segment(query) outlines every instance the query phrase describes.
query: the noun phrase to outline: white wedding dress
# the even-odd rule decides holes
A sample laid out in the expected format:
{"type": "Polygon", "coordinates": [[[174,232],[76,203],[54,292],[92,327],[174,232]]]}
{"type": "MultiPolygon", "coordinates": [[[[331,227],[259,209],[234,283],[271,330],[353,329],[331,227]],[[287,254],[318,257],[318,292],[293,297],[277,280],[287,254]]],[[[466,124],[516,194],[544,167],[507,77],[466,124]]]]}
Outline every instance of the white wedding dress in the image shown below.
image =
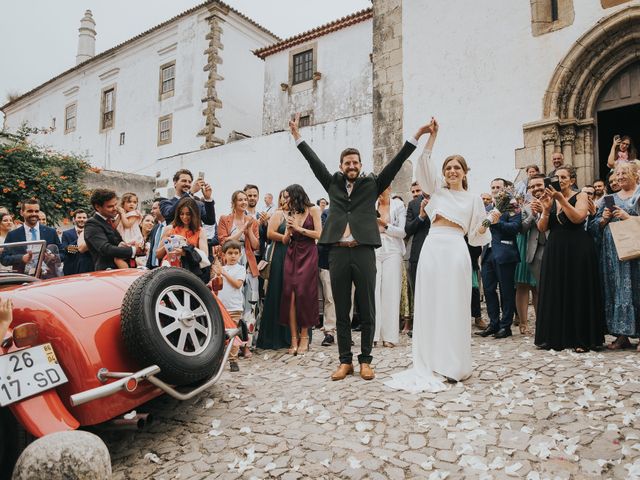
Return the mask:
{"type": "Polygon", "coordinates": [[[424,191],[432,196],[425,212],[433,222],[438,214],[463,228],[432,226],[422,247],[417,270],[414,300],[414,314],[412,344],[413,368],[395,374],[384,384],[390,387],[414,393],[425,392],[438,392],[447,388],[443,381],[443,377],[459,380],[467,379],[472,373],[470,312],[472,281],[472,270],[469,252],[464,239],[466,234],[470,245],[481,246],[490,242],[491,236],[489,229],[483,234],[476,232],[487,215],[481,197],[466,191],[454,191],[443,187],[441,171],[431,159],[431,151],[425,150],[415,166],[414,176],[424,191]]]}

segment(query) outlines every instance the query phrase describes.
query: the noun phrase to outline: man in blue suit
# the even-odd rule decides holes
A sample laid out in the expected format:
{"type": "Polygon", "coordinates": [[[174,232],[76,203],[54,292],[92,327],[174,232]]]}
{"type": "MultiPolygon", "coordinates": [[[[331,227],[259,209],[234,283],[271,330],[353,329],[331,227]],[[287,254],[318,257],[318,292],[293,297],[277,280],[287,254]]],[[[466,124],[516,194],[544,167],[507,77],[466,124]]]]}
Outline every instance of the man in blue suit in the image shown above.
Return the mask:
{"type": "MultiPolygon", "coordinates": [[[[521,213],[517,212],[500,212],[494,210],[489,214],[492,221],[490,228],[492,237],[491,243],[484,250],[482,256],[482,279],[486,305],[490,322],[487,328],[475,334],[485,337],[492,335],[498,339],[512,336],[511,327],[515,310],[515,273],[516,267],[520,260],[516,239],[522,225],[521,213]],[[500,291],[500,301],[497,292],[498,287],[500,291]],[[502,306],[502,316],[500,311],[502,306]]],[[[505,188],[505,179],[497,178],[491,182],[491,191],[494,198],[505,188]]]]}
{"type": "MultiPolygon", "coordinates": [[[[21,207],[20,214],[24,221],[23,225],[9,232],[5,240],[5,244],[36,240],[45,240],[48,245],[55,245],[60,250],[60,242],[56,233],[55,229],[39,224],[39,201],[34,198],[23,200],[21,207]]],[[[11,248],[5,247],[0,258],[0,263],[5,266],[12,266],[14,271],[24,274],[26,265],[35,265],[37,261],[32,250],[22,247],[11,248]]],[[[26,269],[28,274],[33,273],[26,269]]]]}
{"type": "Polygon", "coordinates": [[[87,213],[83,210],[79,209],[74,212],[74,228],[68,229],[62,233],[62,244],[61,255],[64,263],[63,268],[64,275],[69,275],[90,272],[94,271],[94,265],[93,260],[87,246],[83,241],[80,245],[78,242],[79,235],[83,232],[85,224],[88,218],[87,213]]]}

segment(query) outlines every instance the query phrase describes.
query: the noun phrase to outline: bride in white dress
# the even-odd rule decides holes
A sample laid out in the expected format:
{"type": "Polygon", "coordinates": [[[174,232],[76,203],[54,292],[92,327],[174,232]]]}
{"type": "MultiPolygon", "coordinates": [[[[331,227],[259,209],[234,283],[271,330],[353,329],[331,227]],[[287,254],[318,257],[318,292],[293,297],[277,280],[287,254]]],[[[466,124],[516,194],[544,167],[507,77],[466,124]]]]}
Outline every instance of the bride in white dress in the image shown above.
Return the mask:
{"type": "Polygon", "coordinates": [[[481,197],[467,191],[467,164],[463,157],[455,155],[446,158],[440,172],[430,156],[438,131],[438,122],[434,119],[425,127],[426,133],[430,133],[425,149],[414,168],[414,177],[425,192],[432,197],[425,210],[431,221],[431,228],[422,248],[417,269],[412,345],[413,368],[395,374],[385,384],[390,387],[416,393],[424,391],[435,392],[447,389],[441,377],[458,381],[468,378],[472,374],[470,309],[472,285],[472,269],[468,249],[464,239],[465,234],[471,246],[481,246],[490,242],[491,237],[490,230],[482,225],[487,216],[481,197]]]}

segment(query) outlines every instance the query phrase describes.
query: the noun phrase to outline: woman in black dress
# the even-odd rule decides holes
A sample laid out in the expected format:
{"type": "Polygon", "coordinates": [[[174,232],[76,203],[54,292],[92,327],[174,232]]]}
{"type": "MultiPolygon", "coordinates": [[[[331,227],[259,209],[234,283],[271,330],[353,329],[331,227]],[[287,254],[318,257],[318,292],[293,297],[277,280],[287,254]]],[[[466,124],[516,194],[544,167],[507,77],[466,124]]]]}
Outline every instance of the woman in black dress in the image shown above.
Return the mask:
{"type": "Polygon", "coordinates": [[[536,328],[535,343],[539,348],[559,350],[570,348],[579,353],[602,346],[604,339],[604,314],[596,251],[593,239],[585,230],[584,224],[589,212],[589,199],[585,193],[577,193],[572,190],[570,167],[563,166],[556,170],[560,186],[560,192],[548,187],[541,199],[542,213],[537,223],[540,232],[550,231],[542,260],[536,328]]]}

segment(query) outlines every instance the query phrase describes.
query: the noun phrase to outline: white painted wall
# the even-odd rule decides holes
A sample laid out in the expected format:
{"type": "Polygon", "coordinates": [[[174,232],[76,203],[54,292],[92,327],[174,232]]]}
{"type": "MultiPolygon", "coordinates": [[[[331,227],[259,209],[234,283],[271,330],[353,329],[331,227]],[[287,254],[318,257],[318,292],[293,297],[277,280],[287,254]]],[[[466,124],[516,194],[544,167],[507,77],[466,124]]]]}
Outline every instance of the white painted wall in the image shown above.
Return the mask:
{"type": "MultiPolygon", "coordinates": [[[[312,40],[307,45],[317,44],[317,71],[323,75],[314,87],[294,93],[282,92],[281,83],[289,83],[289,63],[290,49],[279,52],[265,58],[264,105],[263,132],[269,133],[286,129],[291,114],[313,110],[313,123],[318,124],[372,112],[372,65],[370,61],[370,55],[372,51],[372,19],[370,19],[312,40]]],[[[295,51],[306,46],[301,44],[294,47],[295,51]]]]}
{"type": "MultiPolygon", "coordinates": [[[[202,70],[206,62],[205,50],[209,42],[205,38],[209,30],[206,9],[187,16],[120,49],[111,56],[93,62],[43,88],[39,92],[6,111],[5,125],[12,132],[25,120],[32,126],[49,127],[56,117],[56,129],[53,133],[31,137],[37,142],[59,150],[86,154],[94,165],[105,168],[138,173],[153,165],[158,158],[199,149],[205,139],[196,135],[203,128],[205,119],[202,114],[207,72],[202,70]],[[116,83],[115,127],[104,133],[99,132],[101,92],[103,88],[116,83]],[[160,65],[176,60],[176,89],[173,97],[159,101],[158,94],[160,65]],[[158,146],[158,118],[173,113],[173,134],[171,144],[158,146]],[[74,133],[64,134],[65,105],[77,100],[77,127],[74,133]],[[112,70],[117,72],[102,81],[100,76],[112,70]],[[125,145],[119,145],[120,132],[125,132],[125,145]],[[64,95],[74,87],[78,87],[75,93],[64,95]]],[[[218,111],[222,126],[215,134],[225,140],[232,129],[256,135],[261,132],[263,62],[250,52],[271,42],[266,34],[240,20],[231,11],[224,25],[224,49],[221,53],[226,70],[218,91],[227,112],[218,111]]]]}
{"type": "MultiPolygon", "coordinates": [[[[260,191],[260,202],[267,191],[277,197],[280,190],[293,183],[298,183],[304,187],[313,203],[320,197],[327,197],[326,193],[311,171],[306,161],[297,149],[289,132],[280,132],[275,134],[238,141],[214,148],[161,160],[153,167],[141,173],[154,174],[157,169],[161,172],[161,178],[169,178],[169,185],[176,170],[183,168],[189,168],[196,177],[200,171],[205,172],[206,180],[212,184],[217,214],[221,215],[230,213],[231,196],[234,191],[243,188],[246,183],[258,184],[260,191]]],[[[372,172],[372,118],[369,114],[311,127],[301,128],[301,134],[325,163],[331,172],[338,171],[340,151],[348,147],[354,147],[360,150],[364,172],[372,172]]],[[[159,192],[164,195],[167,193],[165,189],[159,192]]]]}
{"type": "Polygon", "coordinates": [[[495,0],[470,4],[469,0],[432,0],[426,1],[404,0],[403,5],[403,34],[404,122],[405,134],[412,134],[416,125],[434,115],[440,120],[441,128],[433,157],[440,163],[448,154],[459,153],[466,158],[471,167],[470,188],[475,191],[486,191],[491,179],[498,176],[512,178],[516,175],[514,150],[523,146],[522,124],[541,119],[543,97],[555,68],[577,39],[594,26],[598,20],[638,1],[629,2],[618,7],[603,9],[600,0],[574,0],[575,20],[571,26],[536,37],[531,34],[531,10],[529,1],[495,0]]]}

